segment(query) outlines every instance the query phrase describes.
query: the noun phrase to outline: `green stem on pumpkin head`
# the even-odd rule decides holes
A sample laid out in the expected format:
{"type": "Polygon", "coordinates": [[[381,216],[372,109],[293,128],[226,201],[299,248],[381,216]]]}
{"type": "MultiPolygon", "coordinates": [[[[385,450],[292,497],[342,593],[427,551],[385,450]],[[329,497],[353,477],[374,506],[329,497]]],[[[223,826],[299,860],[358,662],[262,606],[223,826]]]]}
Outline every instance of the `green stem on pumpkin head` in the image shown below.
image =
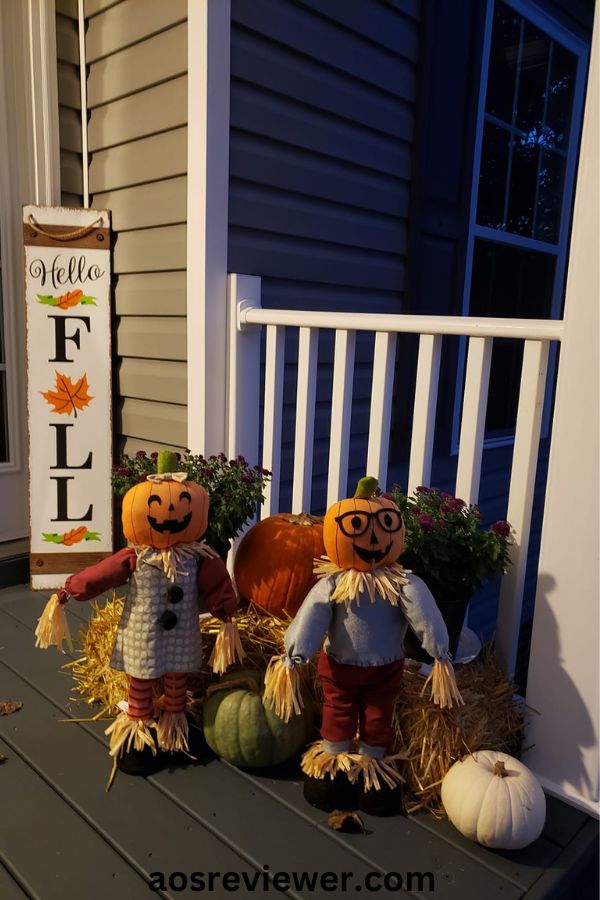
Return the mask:
{"type": "Polygon", "coordinates": [[[370,476],[365,476],[359,480],[357,486],[354,496],[354,498],[367,499],[374,497],[378,487],[378,482],[377,478],[370,476]]]}
{"type": "Polygon", "coordinates": [[[171,451],[159,451],[157,459],[157,474],[171,473],[176,471],[178,462],[175,452],[171,451]]]}

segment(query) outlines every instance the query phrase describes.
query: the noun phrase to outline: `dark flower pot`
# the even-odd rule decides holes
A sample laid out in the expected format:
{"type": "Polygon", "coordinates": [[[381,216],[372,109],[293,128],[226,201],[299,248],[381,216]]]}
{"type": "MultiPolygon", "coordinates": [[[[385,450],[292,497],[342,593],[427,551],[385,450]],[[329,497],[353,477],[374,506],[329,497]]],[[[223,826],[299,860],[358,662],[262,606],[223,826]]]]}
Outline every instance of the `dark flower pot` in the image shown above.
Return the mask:
{"type": "MultiPolygon", "coordinates": [[[[449,652],[453,657],[456,653],[472,591],[470,585],[448,585],[442,586],[429,582],[428,586],[432,593],[446,625],[449,637],[449,652]]],[[[432,657],[423,650],[418,639],[409,627],[405,639],[405,653],[407,657],[423,662],[433,663],[432,657]]],[[[421,576],[426,583],[427,579],[421,576]]]]}

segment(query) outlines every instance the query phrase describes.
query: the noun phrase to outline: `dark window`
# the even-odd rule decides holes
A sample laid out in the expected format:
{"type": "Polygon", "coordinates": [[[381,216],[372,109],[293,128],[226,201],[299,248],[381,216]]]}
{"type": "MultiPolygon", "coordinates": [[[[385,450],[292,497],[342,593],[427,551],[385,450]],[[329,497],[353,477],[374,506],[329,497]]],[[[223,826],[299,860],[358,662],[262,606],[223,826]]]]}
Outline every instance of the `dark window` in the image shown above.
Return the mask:
{"type": "Polygon", "coordinates": [[[558,242],[565,162],[578,58],[501,1],[495,5],[486,99],[477,211],[477,224],[551,243],[558,242]]]}
{"type": "MultiPolygon", "coordinates": [[[[558,264],[567,250],[561,214],[565,207],[565,189],[570,135],[576,137],[579,123],[572,125],[578,57],[542,28],[515,11],[507,2],[496,0],[494,5],[481,138],[481,150],[475,214],[468,314],[475,316],[545,318],[558,315],[561,285],[555,284],[563,270],[558,264]]],[[[509,435],[514,431],[523,347],[515,342],[496,340],[493,349],[486,429],[487,439],[509,435]]]]}

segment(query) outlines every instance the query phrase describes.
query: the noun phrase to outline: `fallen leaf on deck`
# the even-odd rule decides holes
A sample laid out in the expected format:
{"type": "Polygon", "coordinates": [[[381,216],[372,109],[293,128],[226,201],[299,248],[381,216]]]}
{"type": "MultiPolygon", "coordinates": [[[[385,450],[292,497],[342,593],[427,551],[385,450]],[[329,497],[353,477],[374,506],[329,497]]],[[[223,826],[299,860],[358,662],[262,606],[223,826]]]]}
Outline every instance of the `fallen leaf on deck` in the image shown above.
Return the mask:
{"type": "Polygon", "coordinates": [[[334,830],[349,833],[366,833],[367,830],[360,816],[355,811],[341,810],[334,810],[329,816],[327,822],[328,826],[334,830]]]}
{"type": "Polygon", "coordinates": [[[0,701],[0,715],[9,715],[21,709],[23,705],[23,703],[19,701],[7,700],[9,701],[0,701]]]}

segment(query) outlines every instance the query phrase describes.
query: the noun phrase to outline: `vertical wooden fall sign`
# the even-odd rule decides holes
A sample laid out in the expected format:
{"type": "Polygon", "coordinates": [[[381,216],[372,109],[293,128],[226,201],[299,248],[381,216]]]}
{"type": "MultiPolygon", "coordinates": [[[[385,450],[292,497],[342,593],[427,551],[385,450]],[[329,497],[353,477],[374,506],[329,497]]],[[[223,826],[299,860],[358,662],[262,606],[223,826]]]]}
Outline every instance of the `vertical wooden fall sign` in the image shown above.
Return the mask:
{"type": "Polygon", "coordinates": [[[110,215],[105,211],[66,208],[25,206],[23,217],[27,320],[28,395],[30,450],[31,583],[34,588],[54,588],[62,585],[66,576],[106,556],[112,549],[111,455],[112,451],[110,311],[110,215]]]}

